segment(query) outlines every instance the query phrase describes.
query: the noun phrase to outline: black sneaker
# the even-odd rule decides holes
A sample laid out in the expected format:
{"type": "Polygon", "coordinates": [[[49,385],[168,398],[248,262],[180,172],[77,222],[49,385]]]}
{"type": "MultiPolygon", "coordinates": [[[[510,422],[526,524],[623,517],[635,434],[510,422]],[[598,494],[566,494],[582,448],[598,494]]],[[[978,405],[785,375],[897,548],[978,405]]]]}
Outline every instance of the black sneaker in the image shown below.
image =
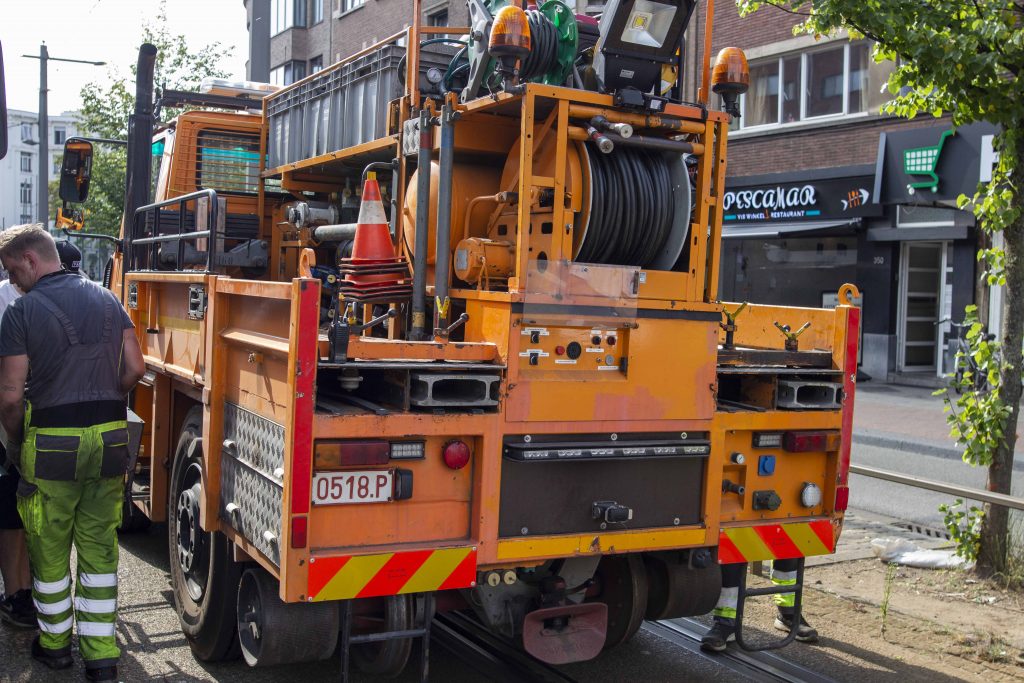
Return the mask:
{"type": "Polygon", "coordinates": [[[715,616],[713,619],[713,624],[710,630],[702,637],[700,645],[702,650],[710,652],[721,652],[726,650],[728,642],[735,641],[735,620],[731,618],[715,616]]]}
{"type": "Polygon", "coordinates": [[[104,667],[86,668],[85,673],[86,679],[91,682],[112,681],[118,681],[117,667],[114,665],[104,667]]]}
{"type": "Polygon", "coordinates": [[[44,664],[51,669],[65,669],[71,667],[73,663],[71,655],[70,647],[64,648],[60,650],[52,650],[43,648],[40,643],[38,635],[33,641],[31,647],[31,653],[34,659],[44,664]]]}
{"type": "Polygon", "coordinates": [[[23,589],[0,601],[0,619],[13,626],[26,629],[37,628],[36,613],[30,589],[23,589]]]}
{"type": "MultiPolygon", "coordinates": [[[[801,614],[800,622],[795,639],[800,642],[805,642],[812,643],[818,641],[818,634],[816,630],[809,625],[801,614]]],[[[791,631],[793,627],[793,614],[782,613],[780,610],[774,623],[774,627],[779,630],[787,632],[791,631]]]]}

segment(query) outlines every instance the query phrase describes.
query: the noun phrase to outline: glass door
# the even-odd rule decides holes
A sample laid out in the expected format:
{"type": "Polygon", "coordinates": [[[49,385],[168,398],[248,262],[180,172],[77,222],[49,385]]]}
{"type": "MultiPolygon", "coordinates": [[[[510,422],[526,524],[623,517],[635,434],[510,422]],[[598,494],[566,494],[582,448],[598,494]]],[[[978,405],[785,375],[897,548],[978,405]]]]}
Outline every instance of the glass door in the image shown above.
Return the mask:
{"type": "Polygon", "coordinates": [[[946,279],[946,242],[904,242],[902,246],[900,273],[900,313],[898,369],[902,372],[927,372],[936,373],[940,371],[941,350],[937,341],[941,338],[938,322],[943,311],[943,302],[948,299],[944,286],[946,279]]]}

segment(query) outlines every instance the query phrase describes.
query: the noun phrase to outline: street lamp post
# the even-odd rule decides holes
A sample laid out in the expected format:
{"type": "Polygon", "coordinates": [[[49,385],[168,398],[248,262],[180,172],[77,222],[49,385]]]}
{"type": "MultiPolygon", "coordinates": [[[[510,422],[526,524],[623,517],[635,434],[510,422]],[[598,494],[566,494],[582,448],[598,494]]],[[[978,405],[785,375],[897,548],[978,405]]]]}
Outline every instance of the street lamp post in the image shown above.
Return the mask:
{"type": "Polygon", "coordinates": [[[21,55],[27,58],[40,60],[39,112],[38,116],[39,140],[38,209],[39,221],[47,227],[49,223],[48,188],[49,163],[48,152],[49,141],[47,101],[48,97],[47,79],[48,60],[88,64],[96,66],[103,66],[106,62],[50,57],[45,42],[40,45],[39,55],[21,55]]]}

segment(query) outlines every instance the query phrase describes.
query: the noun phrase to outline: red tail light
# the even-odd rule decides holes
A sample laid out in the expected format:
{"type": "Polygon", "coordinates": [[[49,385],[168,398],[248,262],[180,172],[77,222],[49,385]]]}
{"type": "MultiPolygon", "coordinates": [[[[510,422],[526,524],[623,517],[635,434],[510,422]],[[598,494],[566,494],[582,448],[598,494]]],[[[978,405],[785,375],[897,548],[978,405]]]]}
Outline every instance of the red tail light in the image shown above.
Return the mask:
{"type": "Polygon", "coordinates": [[[290,546],[294,549],[299,549],[307,547],[307,517],[303,516],[296,516],[291,519],[291,533],[290,546]]]}
{"type": "Polygon", "coordinates": [[[841,433],[834,431],[803,431],[801,432],[786,432],[783,436],[783,449],[789,452],[811,452],[834,451],[839,450],[841,443],[841,433]]]}
{"type": "Polygon", "coordinates": [[[362,465],[382,465],[388,463],[391,449],[390,444],[386,441],[356,440],[346,441],[316,441],[314,447],[314,469],[335,469],[340,467],[362,465]]]}
{"type": "Polygon", "coordinates": [[[448,467],[454,470],[462,469],[469,462],[471,453],[468,445],[464,442],[460,440],[454,440],[447,443],[444,447],[442,452],[443,460],[448,467]]]}
{"type": "Polygon", "coordinates": [[[849,500],[849,487],[846,485],[841,485],[836,488],[835,504],[834,507],[835,511],[844,511],[847,509],[849,500]]]}

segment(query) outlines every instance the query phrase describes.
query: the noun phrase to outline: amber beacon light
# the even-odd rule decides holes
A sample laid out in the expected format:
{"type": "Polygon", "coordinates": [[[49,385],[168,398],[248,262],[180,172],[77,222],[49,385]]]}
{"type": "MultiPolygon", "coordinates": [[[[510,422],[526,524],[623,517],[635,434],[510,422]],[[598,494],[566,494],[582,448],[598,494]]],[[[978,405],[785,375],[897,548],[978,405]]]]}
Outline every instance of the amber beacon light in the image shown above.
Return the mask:
{"type": "Polygon", "coordinates": [[[499,10],[494,19],[490,33],[488,47],[488,52],[499,61],[501,73],[507,77],[515,75],[517,60],[525,59],[531,52],[531,35],[526,13],[519,6],[507,5],[499,10]]]}
{"type": "Polygon", "coordinates": [[[721,50],[717,56],[712,75],[712,90],[722,96],[725,111],[734,117],[739,118],[738,97],[749,89],[749,70],[746,56],[740,48],[728,47],[721,50]]]}

